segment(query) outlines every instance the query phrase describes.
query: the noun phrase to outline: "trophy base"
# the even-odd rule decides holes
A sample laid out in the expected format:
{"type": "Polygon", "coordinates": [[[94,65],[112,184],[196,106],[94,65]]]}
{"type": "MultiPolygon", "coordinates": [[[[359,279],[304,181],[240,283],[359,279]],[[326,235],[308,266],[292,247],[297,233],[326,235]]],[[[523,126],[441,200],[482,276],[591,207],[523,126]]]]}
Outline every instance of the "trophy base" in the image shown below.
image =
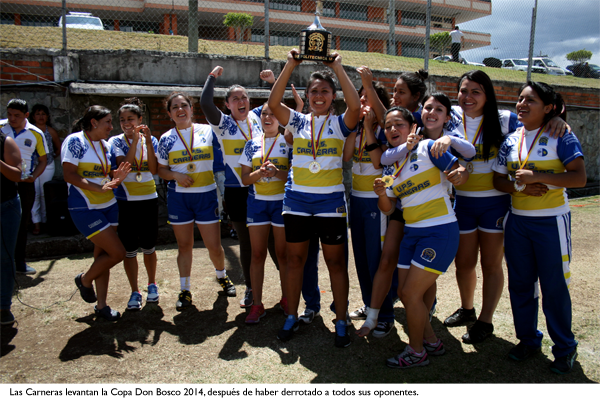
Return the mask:
{"type": "Polygon", "coordinates": [[[300,60],[312,61],[333,62],[335,59],[335,57],[326,55],[321,55],[299,54],[295,54],[293,59],[300,60]]]}

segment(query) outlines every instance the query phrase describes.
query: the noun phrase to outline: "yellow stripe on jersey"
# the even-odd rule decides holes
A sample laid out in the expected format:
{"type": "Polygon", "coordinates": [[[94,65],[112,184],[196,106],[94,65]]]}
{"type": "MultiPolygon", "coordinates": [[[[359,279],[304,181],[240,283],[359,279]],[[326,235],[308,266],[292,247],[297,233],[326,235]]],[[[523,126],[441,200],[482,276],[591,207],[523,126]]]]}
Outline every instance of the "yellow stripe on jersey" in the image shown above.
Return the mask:
{"type": "MultiPolygon", "coordinates": [[[[472,162],[485,162],[483,156],[483,145],[484,144],[480,143],[475,145],[474,146],[476,150],[476,154],[474,157],[471,161],[472,162]]],[[[498,150],[495,146],[491,146],[489,154],[489,158],[487,162],[490,166],[489,168],[491,168],[492,161],[497,157],[498,150]]],[[[462,159],[463,159],[461,155],[460,157],[462,159]]]]}
{"type": "Polygon", "coordinates": [[[438,198],[419,205],[410,207],[403,207],[403,216],[407,224],[413,224],[420,221],[444,216],[450,214],[444,198],[438,198]]]}
{"type": "MultiPolygon", "coordinates": [[[[205,187],[214,184],[214,175],[212,170],[208,171],[192,173],[188,173],[186,174],[194,180],[194,183],[190,187],[196,188],[199,187],[205,187]]],[[[179,183],[176,184],[179,186],[179,183]]]]}
{"type": "Polygon", "coordinates": [[[493,172],[482,174],[470,174],[467,182],[461,185],[457,185],[455,186],[457,190],[474,192],[479,191],[485,191],[494,189],[493,182],[493,172]]]}
{"type": "Polygon", "coordinates": [[[35,137],[37,142],[36,145],[36,150],[38,154],[40,157],[46,155],[47,155],[46,150],[43,144],[43,140],[42,135],[41,135],[37,132],[31,129],[30,130],[33,134],[35,137]]]}
{"type": "MultiPolygon", "coordinates": [[[[106,177],[103,172],[100,164],[94,163],[82,163],[80,162],[77,166],[77,174],[82,177],[86,179],[92,179],[96,178],[99,179],[103,179],[106,177]]],[[[110,162],[108,168],[107,173],[110,172],[110,162]]]]}
{"type": "Polygon", "coordinates": [[[146,182],[123,182],[122,184],[124,185],[128,195],[131,196],[141,196],[150,195],[156,192],[156,187],[153,179],[146,182]]]}
{"type": "Polygon", "coordinates": [[[298,185],[310,187],[329,187],[339,185],[343,183],[343,179],[341,171],[338,168],[330,170],[323,169],[316,174],[310,172],[308,168],[293,167],[293,179],[295,184],[298,185]]]}
{"type": "Polygon", "coordinates": [[[79,188],[88,200],[90,204],[95,205],[107,203],[114,199],[114,196],[112,190],[100,193],[101,192],[95,192],[79,188]]]}
{"type": "Polygon", "coordinates": [[[257,195],[267,196],[271,196],[280,195],[284,193],[285,189],[285,181],[279,180],[278,181],[262,182],[254,182],[254,188],[257,195]]]}
{"type": "Polygon", "coordinates": [[[565,203],[564,189],[562,188],[549,190],[542,197],[529,196],[521,192],[516,192],[512,193],[512,207],[517,210],[534,210],[551,209],[563,206],[565,203]]]}
{"type": "MultiPolygon", "coordinates": [[[[549,173],[561,173],[565,172],[565,168],[562,162],[557,157],[557,159],[545,161],[536,160],[534,161],[530,161],[525,165],[522,168],[538,172],[549,173]]],[[[507,165],[509,172],[513,172],[520,168],[518,164],[519,163],[510,161],[507,165]]]]}
{"type": "MultiPolygon", "coordinates": [[[[246,141],[242,139],[235,140],[233,139],[226,139],[224,137],[222,141],[223,145],[224,156],[237,156],[236,163],[239,161],[239,157],[242,153],[246,143],[246,141]]],[[[238,172],[238,176],[242,176],[240,172],[238,172]]]]}
{"type": "MultiPolygon", "coordinates": [[[[342,151],[344,144],[343,140],[335,138],[329,138],[319,140],[319,146],[317,152],[317,157],[338,157],[342,155],[342,151]]],[[[312,156],[311,140],[300,138],[294,138],[294,157],[301,156],[312,156]]]]}
{"type": "Polygon", "coordinates": [[[393,188],[394,195],[401,199],[436,185],[440,184],[441,181],[439,169],[434,167],[413,176],[409,179],[401,182],[393,188]]]}
{"type": "Polygon", "coordinates": [[[353,190],[367,192],[373,192],[373,183],[376,178],[381,178],[381,174],[375,175],[364,175],[352,174],[352,186],[353,190]]]}
{"type": "MultiPolygon", "coordinates": [[[[213,154],[213,150],[212,146],[205,146],[201,147],[195,147],[192,152],[193,152],[193,161],[209,161],[214,159],[213,154]]],[[[169,165],[175,165],[190,162],[190,158],[186,150],[181,150],[177,151],[171,151],[169,154],[169,165]]]]}

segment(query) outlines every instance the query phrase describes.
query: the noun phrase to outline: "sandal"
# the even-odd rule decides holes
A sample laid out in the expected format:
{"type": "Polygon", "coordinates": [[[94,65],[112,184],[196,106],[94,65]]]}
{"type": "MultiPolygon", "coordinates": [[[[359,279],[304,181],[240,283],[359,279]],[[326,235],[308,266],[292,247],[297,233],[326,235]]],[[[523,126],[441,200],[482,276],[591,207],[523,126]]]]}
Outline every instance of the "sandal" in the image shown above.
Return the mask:
{"type": "Polygon", "coordinates": [[[93,286],[92,288],[85,287],[82,283],[81,279],[83,275],[83,273],[81,273],[75,277],[75,282],[80,292],[82,299],[88,303],[94,303],[98,300],[97,299],[93,286]]]}

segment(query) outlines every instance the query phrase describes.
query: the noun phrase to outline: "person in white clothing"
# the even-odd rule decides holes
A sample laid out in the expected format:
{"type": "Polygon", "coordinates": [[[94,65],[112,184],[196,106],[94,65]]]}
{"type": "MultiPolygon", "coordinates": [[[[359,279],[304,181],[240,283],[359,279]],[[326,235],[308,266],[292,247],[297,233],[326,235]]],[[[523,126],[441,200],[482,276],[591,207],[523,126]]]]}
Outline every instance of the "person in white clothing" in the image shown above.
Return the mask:
{"type": "Polygon", "coordinates": [[[452,59],[453,62],[459,62],[459,53],[464,44],[464,34],[459,30],[459,26],[455,26],[454,30],[450,32],[452,43],[451,47],[452,59]]]}

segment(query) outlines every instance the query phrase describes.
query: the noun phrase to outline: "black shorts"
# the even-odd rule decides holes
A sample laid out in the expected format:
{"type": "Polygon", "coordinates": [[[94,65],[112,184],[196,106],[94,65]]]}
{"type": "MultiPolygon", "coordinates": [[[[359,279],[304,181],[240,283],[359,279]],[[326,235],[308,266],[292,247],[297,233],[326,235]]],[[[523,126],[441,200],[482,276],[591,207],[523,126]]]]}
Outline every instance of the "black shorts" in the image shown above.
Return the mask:
{"type": "Polygon", "coordinates": [[[247,213],[247,209],[248,187],[225,187],[224,200],[224,208],[229,217],[232,222],[242,222],[246,223],[247,213]]]}
{"type": "Polygon", "coordinates": [[[286,241],[292,243],[299,243],[307,241],[316,236],[321,239],[321,243],[329,245],[337,245],[347,243],[347,222],[345,217],[331,217],[303,216],[291,214],[283,214],[285,227],[286,241]]]}
{"type": "Polygon", "coordinates": [[[158,226],[158,198],[139,201],[130,201],[118,200],[119,216],[118,235],[127,252],[131,252],[136,251],[140,248],[145,249],[152,249],[156,245],[158,226]]]}
{"type": "Polygon", "coordinates": [[[402,209],[396,207],[394,211],[390,216],[390,221],[394,220],[402,223],[405,224],[405,219],[404,221],[402,209]]]}

